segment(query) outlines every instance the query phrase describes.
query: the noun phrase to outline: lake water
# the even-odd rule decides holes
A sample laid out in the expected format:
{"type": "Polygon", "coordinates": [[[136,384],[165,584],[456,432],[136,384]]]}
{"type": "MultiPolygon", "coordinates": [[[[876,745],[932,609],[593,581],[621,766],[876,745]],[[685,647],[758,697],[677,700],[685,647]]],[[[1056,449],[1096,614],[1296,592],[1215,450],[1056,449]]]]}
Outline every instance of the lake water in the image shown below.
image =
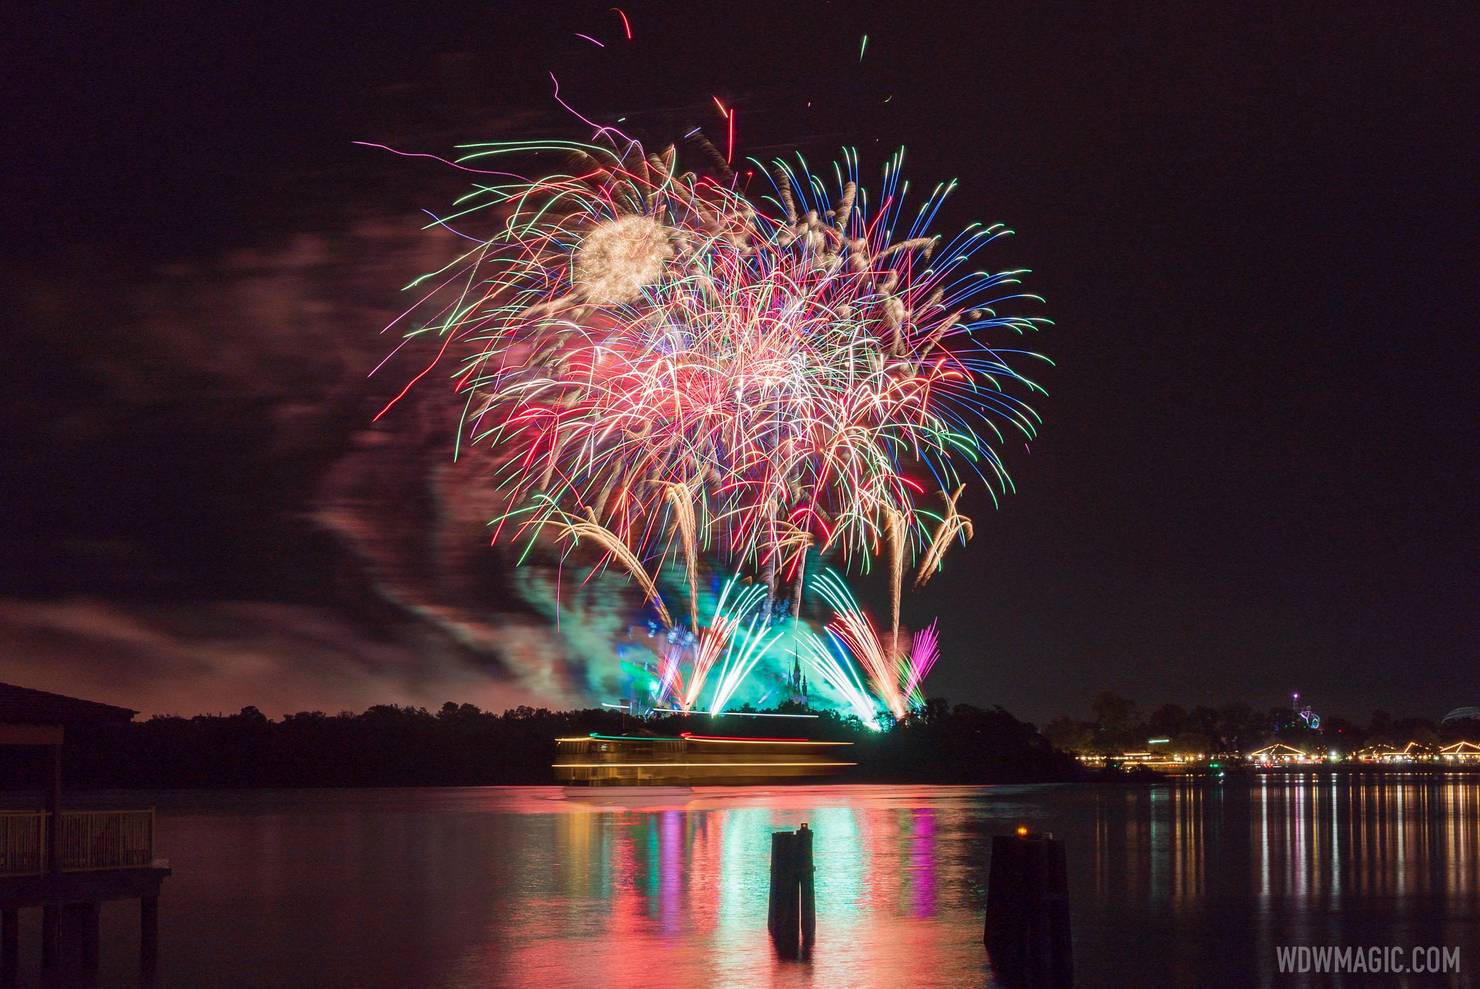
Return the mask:
{"type": "MultiPolygon", "coordinates": [[[[160,985],[187,987],[702,987],[991,986],[981,940],[990,837],[1025,823],[1067,842],[1077,986],[1480,985],[1480,782],[1474,777],[1332,777],[1313,774],[1218,786],[1116,784],[969,788],[853,786],[712,790],[620,800],[570,796],[558,788],[199,792],[118,795],[115,803],[158,806],[158,850],[176,869],[161,898],[160,985]],[[777,960],[766,936],[769,832],[805,822],[816,832],[818,936],[809,962],[777,960]],[[1278,945],[1459,946],[1462,971],[1449,976],[1329,978],[1278,973],[1278,945]]],[[[133,904],[114,903],[103,909],[103,985],[136,985],[137,915],[133,904]]],[[[23,924],[23,984],[36,984],[36,911],[23,924]]]]}

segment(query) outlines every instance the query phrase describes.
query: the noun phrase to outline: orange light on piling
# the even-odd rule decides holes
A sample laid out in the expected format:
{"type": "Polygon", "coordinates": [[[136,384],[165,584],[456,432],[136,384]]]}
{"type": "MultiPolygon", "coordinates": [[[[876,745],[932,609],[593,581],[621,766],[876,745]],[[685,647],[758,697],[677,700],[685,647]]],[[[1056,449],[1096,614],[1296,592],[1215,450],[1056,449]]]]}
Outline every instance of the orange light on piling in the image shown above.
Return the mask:
{"type": "Polygon", "coordinates": [[[1021,838],[1023,837],[1027,837],[1029,833],[1029,828],[1025,825],[1019,825],[1016,829],[1016,835],[1021,838]]]}

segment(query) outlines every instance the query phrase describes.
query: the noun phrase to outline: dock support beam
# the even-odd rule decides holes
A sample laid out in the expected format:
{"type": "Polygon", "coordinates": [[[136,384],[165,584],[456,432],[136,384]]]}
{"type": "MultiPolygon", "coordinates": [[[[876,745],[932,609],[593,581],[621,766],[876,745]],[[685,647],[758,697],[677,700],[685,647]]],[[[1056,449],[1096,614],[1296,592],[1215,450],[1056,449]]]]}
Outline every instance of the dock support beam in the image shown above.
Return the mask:
{"type": "Polygon", "coordinates": [[[49,747],[49,760],[50,776],[45,798],[45,827],[46,867],[48,875],[57,880],[62,874],[61,843],[62,746],[59,742],[49,747]]]}
{"type": "Polygon", "coordinates": [[[140,898],[140,959],[141,971],[151,977],[157,968],[158,955],[158,896],[140,898]]]}
{"type": "Polygon", "coordinates": [[[80,956],[83,975],[91,977],[96,974],[99,966],[100,942],[100,915],[101,903],[97,901],[88,901],[66,905],[64,916],[64,926],[67,930],[69,939],[74,935],[80,943],[80,956]]]}
{"type": "Polygon", "coordinates": [[[803,948],[810,948],[814,941],[816,928],[815,905],[815,867],[813,861],[813,834],[804,821],[796,834],[796,869],[800,892],[800,925],[803,948]]]}
{"type": "Polygon", "coordinates": [[[775,832],[772,836],[772,845],[768,928],[779,955],[789,958],[798,957],[802,948],[810,948],[815,938],[815,868],[813,864],[813,834],[804,822],[797,832],[775,832]]]}
{"type": "Polygon", "coordinates": [[[1070,989],[1073,977],[1069,903],[1065,857],[1062,843],[1050,835],[1029,835],[1024,827],[1017,835],[993,837],[984,933],[984,940],[993,970],[1005,986],[1032,989],[1070,989]]]}
{"type": "Polygon", "coordinates": [[[42,969],[51,969],[61,964],[62,907],[58,904],[45,904],[42,908],[42,927],[41,932],[42,946],[42,969]]]}
{"type": "Polygon", "coordinates": [[[19,921],[17,908],[4,908],[0,913],[0,986],[9,987],[15,985],[18,975],[19,921]]]}

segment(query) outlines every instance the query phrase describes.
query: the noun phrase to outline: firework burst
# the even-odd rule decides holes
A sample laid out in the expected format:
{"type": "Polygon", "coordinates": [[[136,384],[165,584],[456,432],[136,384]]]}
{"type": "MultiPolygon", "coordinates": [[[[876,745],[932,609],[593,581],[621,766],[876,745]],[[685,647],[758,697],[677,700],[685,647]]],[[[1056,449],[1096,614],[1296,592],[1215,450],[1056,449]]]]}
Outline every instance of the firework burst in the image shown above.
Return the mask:
{"type": "MultiPolygon", "coordinates": [[[[686,569],[689,632],[697,639],[687,674],[665,659],[661,683],[687,710],[714,674],[711,705],[720,709],[771,643],[764,624],[742,618],[788,583],[799,611],[808,549],[865,570],[879,556],[889,562],[892,601],[889,636],[881,638],[834,574],[818,578],[820,590],[837,613],[835,629],[890,712],[899,718],[935,656],[934,634],[902,660],[898,605],[906,569],[917,560],[916,586],[938,570],[947,547],[973,533],[954,505],[969,477],[995,492],[1012,485],[998,452],[1008,429],[1032,439],[1040,420],[1020,395],[1040,390],[1018,367],[1041,356],[994,340],[1004,332],[1014,339],[1048,321],[1017,314],[1019,270],[979,271],[972,257],[1011,231],[974,224],[948,241],[930,231],[954,183],[938,186],[911,209],[900,153],[886,164],[876,200],[859,183],[857,155],[847,152],[826,181],[801,162],[752,163],[770,184],[751,193],[722,165],[719,179],[679,171],[673,146],[656,155],[606,129],[593,142],[471,145],[457,164],[486,177],[438,225],[451,228],[495,217],[495,231],[444,268],[420,278],[422,323],[405,336],[439,338],[437,357],[417,379],[444,360],[465,407],[459,440],[491,445],[499,455],[492,482],[505,501],[494,535],[534,544],[543,532],[600,547],[602,559],[632,575],[668,627],[675,625],[652,574],[675,561],[686,569]],[[730,573],[752,572],[758,579],[728,612],[723,603],[702,628],[697,599],[701,557],[730,573]],[[493,163],[555,156],[566,164],[529,178],[487,169],[493,163]],[[944,515],[923,507],[935,491],[947,500],[944,515]]],[[[809,651],[820,666],[832,655],[821,645],[809,651]]]]}

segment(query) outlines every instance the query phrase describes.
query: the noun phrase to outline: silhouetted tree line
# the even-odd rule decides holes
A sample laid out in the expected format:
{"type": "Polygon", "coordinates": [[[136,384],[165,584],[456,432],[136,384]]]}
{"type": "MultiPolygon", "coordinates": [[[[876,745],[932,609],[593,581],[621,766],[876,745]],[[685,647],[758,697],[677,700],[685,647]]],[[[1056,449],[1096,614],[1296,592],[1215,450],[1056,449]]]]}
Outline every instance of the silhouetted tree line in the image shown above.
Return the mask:
{"type": "MultiPolygon", "coordinates": [[[[449,702],[434,713],[424,708],[377,705],[361,713],[301,712],[272,721],[253,706],[232,715],[162,716],[123,726],[69,730],[64,751],[68,787],[261,787],[550,784],[556,737],[592,733],[672,735],[686,730],[701,734],[748,736],[774,734],[853,741],[852,756],[860,765],[840,781],[908,781],[950,783],[1023,782],[1069,778],[1076,770],[1072,759],[1054,750],[1034,728],[1003,711],[933,700],[921,711],[876,732],[856,720],[821,711],[815,720],[788,722],[704,715],[640,720],[610,709],[554,711],[521,707],[497,714],[449,702]]],[[[40,785],[35,765],[28,770],[18,762],[0,776],[20,786],[40,785]]],[[[775,711],[801,713],[807,710],[789,702],[775,711]]]]}
{"type": "Polygon", "coordinates": [[[1470,718],[1442,723],[1415,717],[1396,719],[1386,711],[1376,709],[1364,726],[1343,717],[1323,717],[1318,728],[1313,728],[1288,704],[1260,711],[1243,702],[1187,708],[1169,702],[1146,713],[1133,701],[1107,689],[1095,696],[1088,721],[1064,716],[1047,723],[1043,733],[1056,748],[1071,752],[1111,754],[1145,748],[1148,737],[1169,738],[1169,750],[1188,752],[1248,751],[1278,741],[1304,748],[1335,748],[1346,753],[1368,745],[1385,744],[1400,748],[1410,741],[1436,746],[1462,740],[1480,741],[1480,723],[1470,718]]]}

